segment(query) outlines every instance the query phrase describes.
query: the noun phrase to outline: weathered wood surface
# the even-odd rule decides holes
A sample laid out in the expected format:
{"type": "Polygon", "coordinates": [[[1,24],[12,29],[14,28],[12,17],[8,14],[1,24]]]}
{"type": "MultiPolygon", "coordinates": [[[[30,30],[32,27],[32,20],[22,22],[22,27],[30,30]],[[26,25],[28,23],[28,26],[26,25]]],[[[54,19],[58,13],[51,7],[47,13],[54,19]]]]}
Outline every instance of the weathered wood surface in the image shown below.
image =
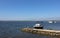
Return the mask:
{"type": "Polygon", "coordinates": [[[60,36],[60,30],[50,30],[44,29],[40,29],[28,28],[23,28],[22,31],[27,32],[29,32],[39,34],[44,34],[49,35],[60,36]]]}

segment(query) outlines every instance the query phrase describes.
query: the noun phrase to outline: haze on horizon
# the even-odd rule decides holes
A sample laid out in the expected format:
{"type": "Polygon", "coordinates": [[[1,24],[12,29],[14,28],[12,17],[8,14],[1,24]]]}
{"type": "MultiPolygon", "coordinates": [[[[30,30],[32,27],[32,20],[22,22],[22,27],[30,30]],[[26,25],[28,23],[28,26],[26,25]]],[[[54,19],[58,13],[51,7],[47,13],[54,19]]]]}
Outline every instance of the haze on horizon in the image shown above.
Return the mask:
{"type": "Polygon", "coordinates": [[[60,20],[60,0],[0,0],[0,20],[52,20],[50,19],[55,20],[60,20]]]}

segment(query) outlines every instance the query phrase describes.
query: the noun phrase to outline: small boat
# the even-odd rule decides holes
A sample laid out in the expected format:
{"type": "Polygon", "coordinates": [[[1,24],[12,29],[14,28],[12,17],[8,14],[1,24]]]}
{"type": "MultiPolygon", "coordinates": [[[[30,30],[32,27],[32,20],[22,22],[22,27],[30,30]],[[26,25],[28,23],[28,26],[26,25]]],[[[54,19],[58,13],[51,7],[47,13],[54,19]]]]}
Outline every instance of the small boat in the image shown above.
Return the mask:
{"type": "Polygon", "coordinates": [[[56,21],[47,21],[50,23],[56,23],[56,21]]]}
{"type": "Polygon", "coordinates": [[[43,26],[40,24],[35,24],[33,27],[36,29],[43,29],[43,26]]]}
{"type": "Polygon", "coordinates": [[[53,23],[53,21],[48,21],[49,23],[53,23]]]}

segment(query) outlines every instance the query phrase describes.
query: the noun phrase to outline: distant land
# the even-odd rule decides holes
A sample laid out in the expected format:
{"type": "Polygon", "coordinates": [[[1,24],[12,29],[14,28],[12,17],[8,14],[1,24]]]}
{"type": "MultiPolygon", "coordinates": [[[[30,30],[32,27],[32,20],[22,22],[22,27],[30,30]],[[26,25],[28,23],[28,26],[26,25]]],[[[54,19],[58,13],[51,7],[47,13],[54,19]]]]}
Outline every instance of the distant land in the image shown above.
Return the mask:
{"type": "Polygon", "coordinates": [[[53,17],[51,18],[33,18],[35,19],[32,18],[28,19],[30,18],[21,19],[17,18],[19,19],[6,19],[8,18],[4,19],[0,19],[0,21],[47,21],[51,20],[56,21],[60,21],[60,17],[53,17]]]}

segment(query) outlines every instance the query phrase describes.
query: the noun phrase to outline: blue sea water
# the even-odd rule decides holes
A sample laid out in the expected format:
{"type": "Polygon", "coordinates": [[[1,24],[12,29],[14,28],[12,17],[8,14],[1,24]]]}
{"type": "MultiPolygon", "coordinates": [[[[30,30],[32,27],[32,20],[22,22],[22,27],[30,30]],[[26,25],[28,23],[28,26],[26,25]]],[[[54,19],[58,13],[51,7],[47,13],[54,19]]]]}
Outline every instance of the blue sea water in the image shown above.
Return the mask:
{"type": "MultiPolygon", "coordinates": [[[[36,23],[36,21],[0,21],[0,38],[58,38],[56,37],[46,36],[34,34],[30,33],[26,33],[21,31],[22,28],[28,27],[32,28],[36,23]]],[[[54,23],[50,24],[46,21],[44,21],[40,22],[42,21],[38,22],[43,25],[44,29],[49,29],[60,30],[60,21],[57,21],[57,23],[54,23]]]]}

